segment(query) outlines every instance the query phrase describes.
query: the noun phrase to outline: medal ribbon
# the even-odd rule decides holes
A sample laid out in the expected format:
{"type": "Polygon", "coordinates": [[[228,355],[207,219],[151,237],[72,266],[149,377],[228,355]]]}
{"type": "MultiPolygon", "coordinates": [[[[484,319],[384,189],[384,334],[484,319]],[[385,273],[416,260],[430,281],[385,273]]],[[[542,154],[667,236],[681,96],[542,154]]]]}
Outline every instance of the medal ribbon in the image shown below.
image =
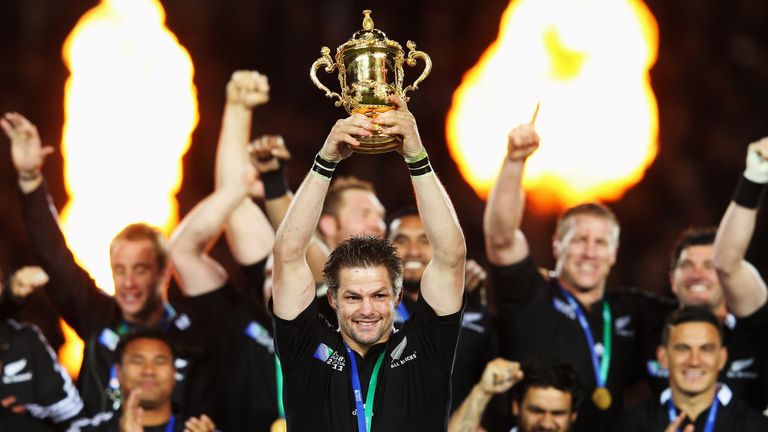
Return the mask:
{"type": "Polygon", "coordinates": [[[560,291],[576,314],[579,323],[585,335],[590,348],[591,359],[596,379],[597,387],[606,387],[611,355],[611,336],[612,318],[609,305],[607,301],[603,299],[603,309],[602,313],[603,323],[603,341],[604,349],[603,354],[599,362],[595,350],[595,344],[593,335],[587,319],[579,304],[571,294],[558,285],[560,291]]]}
{"type": "Polygon", "coordinates": [[[166,432],[174,432],[175,426],[175,416],[173,415],[172,414],[166,427],[166,432]]]}
{"type": "Polygon", "coordinates": [[[384,356],[384,351],[381,352],[376,362],[370,379],[367,393],[364,404],[359,376],[354,353],[346,343],[344,344],[350,360],[350,371],[352,384],[356,407],[356,414],[359,432],[369,432],[372,420],[375,392],[378,380],[378,375],[384,356]],[[364,416],[360,415],[364,412],[364,416]]]}
{"type": "MultiPolygon", "coordinates": [[[[113,403],[113,409],[116,410],[120,407],[122,401],[116,369],[116,364],[113,364],[110,368],[108,386],[107,392],[113,403]]],[[[167,302],[164,307],[164,312],[158,325],[160,327],[167,332],[170,328],[176,315],[175,309],[167,302]]],[[[116,334],[121,337],[128,333],[132,328],[125,320],[121,320],[116,329],[116,334]]],[[[173,416],[171,421],[174,421],[173,416]]]]}
{"type": "Polygon", "coordinates": [[[277,403],[279,418],[285,418],[285,414],[283,398],[283,376],[281,367],[281,363],[276,353],[275,355],[275,367],[276,383],[277,403]]]}
{"type": "MultiPolygon", "coordinates": [[[[712,404],[708,412],[707,421],[703,432],[713,432],[714,428],[719,404],[718,400],[717,393],[716,393],[712,404]]],[[[670,422],[671,423],[675,421],[679,415],[675,407],[671,398],[670,398],[668,402],[668,414],[670,422]]]]}

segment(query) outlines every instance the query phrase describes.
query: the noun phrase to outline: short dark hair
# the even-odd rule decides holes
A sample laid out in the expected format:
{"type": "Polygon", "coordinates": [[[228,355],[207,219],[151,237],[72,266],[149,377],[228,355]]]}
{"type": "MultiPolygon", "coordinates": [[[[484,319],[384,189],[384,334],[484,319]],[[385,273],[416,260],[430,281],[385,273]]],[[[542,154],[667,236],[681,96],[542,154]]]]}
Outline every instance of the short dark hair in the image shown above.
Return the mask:
{"type": "Polygon", "coordinates": [[[386,226],[386,233],[385,237],[389,237],[391,233],[391,224],[397,220],[405,217],[410,216],[420,217],[417,206],[409,205],[408,206],[402,207],[393,212],[387,219],[386,226]]]}
{"type": "Polygon", "coordinates": [[[339,284],[339,275],[341,270],[345,268],[368,268],[382,266],[386,268],[388,272],[394,295],[398,296],[402,287],[402,261],[396,249],[389,241],[372,236],[352,236],[341,243],[331,252],[324,266],[323,271],[325,282],[331,295],[335,297],[339,284]]]}
{"type": "Polygon", "coordinates": [[[601,203],[591,202],[577,205],[568,209],[560,215],[557,221],[555,234],[557,239],[562,239],[568,230],[570,220],[574,217],[582,215],[587,215],[605,219],[614,226],[614,230],[612,238],[618,246],[619,241],[620,225],[617,218],[611,209],[601,203]]]}
{"type": "Polygon", "coordinates": [[[113,238],[110,244],[110,254],[117,240],[134,241],[149,240],[152,244],[156,252],[156,261],[159,269],[164,270],[167,266],[167,245],[163,233],[157,228],[144,223],[134,223],[128,225],[113,238]]]}
{"type": "Polygon", "coordinates": [[[708,307],[698,306],[686,306],[672,312],[666,319],[662,333],[661,346],[667,346],[669,340],[672,327],[685,323],[700,322],[710,324],[716,328],[722,345],[724,338],[724,334],[722,324],[715,315],[708,307]]]}
{"type": "Polygon", "coordinates": [[[123,365],[123,355],[128,344],[139,339],[147,339],[156,340],[161,342],[168,346],[174,360],[177,358],[173,343],[171,341],[166,331],[160,328],[154,327],[137,327],[130,330],[122,336],[121,336],[116,349],[119,364],[123,365]]]}
{"type": "Polygon", "coordinates": [[[681,255],[684,250],[692,246],[710,245],[714,244],[717,230],[717,227],[713,226],[709,226],[707,227],[691,227],[683,231],[679,236],[675,242],[670,257],[670,271],[674,270],[677,266],[681,255]]]}
{"type": "Polygon", "coordinates": [[[340,209],[342,205],[344,192],[348,190],[357,190],[368,191],[375,195],[375,190],[371,182],[363,181],[351,175],[346,177],[337,177],[330,185],[324,201],[321,213],[323,215],[330,215],[334,217],[338,217],[340,209]]]}
{"type": "Polygon", "coordinates": [[[536,358],[528,361],[522,366],[523,374],[523,379],[511,389],[511,398],[521,406],[524,398],[528,391],[531,387],[544,388],[552,387],[562,392],[570,394],[572,399],[571,404],[572,412],[576,412],[583,399],[585,390],[582,382],[577,371],[571,363],[559,361],[547,360],[536,358]]]}

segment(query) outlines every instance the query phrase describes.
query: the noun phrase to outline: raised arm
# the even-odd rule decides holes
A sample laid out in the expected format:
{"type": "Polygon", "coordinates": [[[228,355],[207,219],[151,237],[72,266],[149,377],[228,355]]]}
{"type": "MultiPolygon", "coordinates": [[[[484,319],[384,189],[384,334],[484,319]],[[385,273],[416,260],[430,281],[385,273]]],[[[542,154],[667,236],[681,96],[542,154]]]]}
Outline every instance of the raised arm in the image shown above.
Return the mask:
{"type": "MultiPolygon", "coordinates": [[[[263,135],[252,142],[249,147],[252,162],[259,172],[265,187],[265,209],[268,219],[276,231],[284,218],[293,199],[293,195],[289,189],[285,173],[285,169],[291,157],[282,136],[263,135]]],[[[310,242],[307,253],[307,260],[313,275],[314,280],[317,286],[323,282],[323,276],[322,269],[330,253],[329,249],[316,234],[310,242]]]]}
{"type": "Polygon", "coordinates": [[[486,254],[488,259],[492,264],[502,266],[517,263],[529,255],[528,243],[520,229],[525,202],[525,196],[522,184],[525,162],[527,158],[538,148],[539,140],[533,122],[518,126],[511,131],[508,136],[508,153],[504,159],[496,181],[490,193],[486,206],[483,220],[486,254]]]}
{"type": "MultiPolygon", "coordinates": [[[[221,287],[226,282],[227,276],[226,271],[206,253],[217,239],[227,219],[249,195],[261,193],[262,187],[254,167],[246,166],[240,177],[232,179],[202,201],[185,217],[174,231],[170,244],[169,255],[183,292],[189,296],[197,296],[221,287]]],[[[252,221],[252,231],[256,234],[249,240],[257,243],[265,243],[258,246],[267,250],[272,246],[272,228],[263,216],[261,221],[252,221]]]]}
{"type": "Polygon", "coordinates": [[[36,127],[23,116],[14,112],[8,112],[0,121],[0,125],[11,142],[11,155],[13,163],[18,175],[18,183],[22,193],[26,194],[32,192],[42,185],[43,181],[42,168],[46,157],[54,152],[53,147],[47,146],[43,147],[36,127]]]}
{"type": "Polygon", "coordinates": [[[13,275],[9,278],[9,287],[10,291],[6,294],[11,300],[17,303],[22,303],[35,291],[43,287],[48,283],[50,279],[47,273],[40,266],[25,266],[15,271],[13,275]]]}
{"type": "Polygon", "coordinates": [[[432,170],[425,150],[420,139],[415,118],[408,110],[405,101],[398,97],[392,96],[389,100],[396,104],[397,108],[379,115],[374,121],[386,127],[382,132],[391,135],[399,135],[404,140],[400,151],[406,159],[411,176],[419,212],[423,222],[425,232],[433,249],[433,257],[423,273],[420,291],[425,300],[435,311],[438,315],[449,315],[460,310],[463,302],[464,280],[464,268],[466,256],[465,240],[451,201],[436,175],[432,170]]]}
{"type": "Polygon", "coordinates": [[[340,120],[335,124],[318,155],[314,166],[297,191],[292,203],[278,230],[274,247],[273,294],[273,313],[278,317],[285,320],[292,320],[308,307],[315,296],[315,286],[312,274],[306,258],[307,249],[315,232],[332,174],[336,164],[351,154],[350,145],[355,146],[360,144],[353,136],[370,135],[371,122],[363,114],[355,114],[343,120],[340,120]]]}
{"type": "MultiPolygon", "coordinates": [[[[254,108],[267,102],[269,98],[269,85],[266,76],[254,71],[235,71],[228,83],[226,90],[226,98],[215,162],[215,183],[217,189],[233,181],[251,164],[247,148],[250,136],[254,108]]],[[[263,231],[265,216],[257,204],[247,196],[228,214],[225,235],[230,249],[237,262],[242,265],[249,265],[264,259],[271,251],[274,235],[263,231]]]]}
{"type": "Polygon", "coordinates": [[[506,392],[516,383],[523,379],[519,364],[502,358],[496,358],[487,364],[479,382],[475,385],[458,409],[451,415],[448,426],[448,432],[476,432],[481,425],[482,416],[489,402],[494,395],[506,392]]]}
{"type": "Polygon", "coordinates": [[[0,125],[11,142],[11,158],[18,175],[18,184],[21,191],[22,219],[29,237],[31,246],[52,281],[45,288],[47,294],[67,322],[82,338],[86,338],[91,330],[89,323],[100,321],[99,311],[108,311],[110,307],[99,307],[108,304],[114,304],[114,299],[99,289],[88,273],[77,264],[72,253],[68,248],[64,235],[59,226],[58,215],[44,185],[42,169],[45,158],[53,152],[52,147],[43,147],[36,127],[19,113],[6,113],[0,121],[0,125]]]}
{"type": "Polygon", "coordinates": [[[745,255],[754,232],[758,209],[763,194],[768,181],[768,137],[749,145],[747,154],[746,168],[738,186],[733,200],[730,204],[718,228],[714,245],[713,258],[722,286],[729,310],[737,316],[748,316],[765,304],[768,294],[765,283],[753,265],[745,260],[745,255]]]}

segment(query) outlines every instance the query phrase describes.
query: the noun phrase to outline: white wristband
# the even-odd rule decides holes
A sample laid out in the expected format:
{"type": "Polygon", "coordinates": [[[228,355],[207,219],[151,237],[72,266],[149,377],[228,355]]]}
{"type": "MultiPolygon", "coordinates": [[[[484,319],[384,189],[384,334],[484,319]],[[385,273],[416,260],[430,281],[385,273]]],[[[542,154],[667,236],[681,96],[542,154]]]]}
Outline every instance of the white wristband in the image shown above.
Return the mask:
{"type": "Polygon", "coordinates": [[[763,157],[753,148],[749,148],[746,160],[746,166],[743,176],[754,183],[764,184],[768,183],[768,161],[763,157]]]}

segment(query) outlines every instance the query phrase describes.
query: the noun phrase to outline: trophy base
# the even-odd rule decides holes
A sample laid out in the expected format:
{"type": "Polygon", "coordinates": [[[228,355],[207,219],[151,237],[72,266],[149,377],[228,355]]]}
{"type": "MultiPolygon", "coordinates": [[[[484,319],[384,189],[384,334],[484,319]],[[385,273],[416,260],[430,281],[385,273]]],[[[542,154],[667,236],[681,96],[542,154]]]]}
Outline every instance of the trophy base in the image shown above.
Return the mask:
{"type": "Polygon", "coordinates": [[[398,148],[402,143],[400,137],[396,136],[380,134],[375,134],[370,136],[357,136],[355,137],[360,144],[360,146],[356,147],[350,146],[350,149],[357,153],[366,154],[379,154],[389,152],[398,148]]]}

